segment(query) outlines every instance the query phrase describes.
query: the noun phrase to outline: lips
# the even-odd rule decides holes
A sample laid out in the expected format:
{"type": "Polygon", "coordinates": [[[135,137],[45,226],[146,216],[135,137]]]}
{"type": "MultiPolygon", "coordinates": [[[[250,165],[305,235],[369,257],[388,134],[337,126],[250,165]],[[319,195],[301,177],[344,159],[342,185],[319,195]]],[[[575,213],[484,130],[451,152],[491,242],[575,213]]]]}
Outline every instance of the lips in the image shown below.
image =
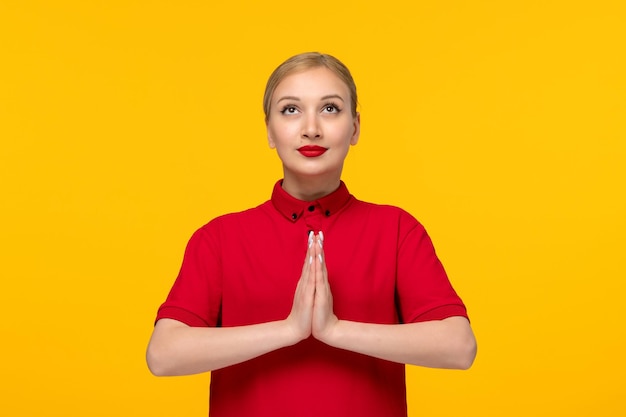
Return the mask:
{"type": "Polygon", "coordinates": [[[321,155],[326,152],[327,148],[316,146],[306,145],[308,146],[303,146],[299,148],[298,149],[298,150],[303,156],[308,157],[317,157],[321,155]]]}

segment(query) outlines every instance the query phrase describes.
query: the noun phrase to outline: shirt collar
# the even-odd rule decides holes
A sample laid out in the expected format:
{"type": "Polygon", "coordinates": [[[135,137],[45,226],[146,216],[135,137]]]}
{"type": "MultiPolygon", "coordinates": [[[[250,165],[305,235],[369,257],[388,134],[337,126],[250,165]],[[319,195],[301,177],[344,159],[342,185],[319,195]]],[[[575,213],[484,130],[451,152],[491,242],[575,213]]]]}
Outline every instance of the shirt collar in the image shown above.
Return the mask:
{"type": "Polygon", "coordinates": [[[348,203],[353,197],[349,192],[344,182],[340,180],[340,186],[334,191],[328,195],[313,201],[305,201],[297,199],[286,192],[282,187],[282,179],[276,182],[273,190],[271,200],[275,208],[284,216],[292,222],[296,222],[302,215],[305,209],[312,205],[319,204],[323,214],[327,217],[334,215],[348,203]]]}

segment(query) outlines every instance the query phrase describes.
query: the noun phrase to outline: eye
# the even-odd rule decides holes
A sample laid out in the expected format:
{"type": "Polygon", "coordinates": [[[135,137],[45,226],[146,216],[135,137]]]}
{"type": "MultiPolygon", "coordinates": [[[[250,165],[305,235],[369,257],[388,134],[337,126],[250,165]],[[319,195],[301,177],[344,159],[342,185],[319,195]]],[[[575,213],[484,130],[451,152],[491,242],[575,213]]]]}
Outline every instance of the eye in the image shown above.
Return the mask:
{"type": "Polygon", "coordinates": [[[287,105],[282,108],[281,113],[286,115],[291,114],[295,114],[299,111],[298,110],[295,106],[291,105],[287,105]]]}
{"type": "Polygon", "coordinates": [[[326,103],[323,108],[323,112],[328,113],[339,113],[341,110],[336,104],[332,103],[326,103]]]}

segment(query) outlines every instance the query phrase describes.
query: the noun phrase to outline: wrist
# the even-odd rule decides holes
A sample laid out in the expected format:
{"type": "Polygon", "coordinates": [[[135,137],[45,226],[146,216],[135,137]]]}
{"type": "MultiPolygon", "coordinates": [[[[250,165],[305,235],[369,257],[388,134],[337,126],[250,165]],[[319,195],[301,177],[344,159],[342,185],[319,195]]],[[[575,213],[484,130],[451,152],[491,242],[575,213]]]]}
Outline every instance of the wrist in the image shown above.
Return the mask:
{"type": "Polygon", "coordinates": [[[281,332],[284,342],[285,340],[285,346],[289,346],[294,345],[307,338],[309,335],[304,334],[295,326],[293,324],[289,318],[280,321],[282,332],[281,332]]]}
{"type": "Polygon", "coordinates": [[[317,339],[326,344],[333,347],[340,347],[341,336],[344,329],[345,321],[340,320],[335,317],[334,323],[326,327],[325,331],[321,334],[315,335],[317,339]]]}

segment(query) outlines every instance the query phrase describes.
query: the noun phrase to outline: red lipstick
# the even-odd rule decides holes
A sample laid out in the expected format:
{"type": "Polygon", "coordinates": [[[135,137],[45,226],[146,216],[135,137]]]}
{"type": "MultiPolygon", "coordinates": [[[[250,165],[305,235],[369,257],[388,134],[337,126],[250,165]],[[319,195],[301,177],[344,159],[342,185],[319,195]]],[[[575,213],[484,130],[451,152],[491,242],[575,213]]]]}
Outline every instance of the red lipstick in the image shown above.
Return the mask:
{"type": "Polygon", "coordinates": [[[327,148],[317,146],[316,146],[309,145],[298,148],[298,150],[303,156],[308,157],[317,157],[321,155],[326,152],[327,148]]]}

